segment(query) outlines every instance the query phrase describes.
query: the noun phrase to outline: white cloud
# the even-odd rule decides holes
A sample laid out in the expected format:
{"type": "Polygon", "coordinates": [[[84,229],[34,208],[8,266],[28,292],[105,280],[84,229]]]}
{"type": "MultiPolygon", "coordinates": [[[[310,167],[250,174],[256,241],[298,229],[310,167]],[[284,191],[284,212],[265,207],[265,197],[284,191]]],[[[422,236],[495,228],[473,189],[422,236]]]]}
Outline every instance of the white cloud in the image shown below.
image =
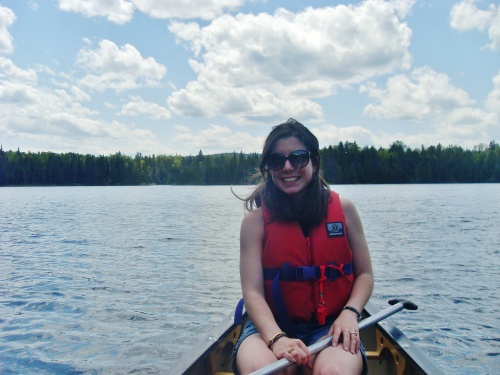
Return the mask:
{"type": "Polygon", "coordinates": [[[91,96],[86,93],[85,91],[80,88],[76,86],[71,86],[70,89],[72,94],[76,101],[80,102],[85,101],[91,101],[91,96]]]}
{"type": "Polygon", "coordinates": [[[59,8],[64,11],[69,12],[79,13],[87,17],[106,17],[107,20],[118,24],[123,24],[131,20],[134,12],[134,6],[130,1],[122,0],[58,0],[59,8]]]}
{"type": "Polygon", "coordinates": [[[463,108],[457,108],[451,112],[447,118],[447,123],[451,126],[456,128],[460,128],[469,127],[472,129],[477,130],[480,128],[484,128],[493,122],[495,118],[494,114],[485,111],[481,109],[475,108],[465,107],[463,108]]]}
{"type": "Polygon", "coordinates": [[[86,98],[82,91],[74,87],[69,90],[59,89],[53,90],[25,82],[5,81],[0,83],[0,105],[3,123],[10,125],[13,132],[25,133],[46,134],[52,135],[77,133],[91,135],[103,134],[97,127],[98,122],[87,118],[98,113],[82,106],[78,101],[86,98]]]}
{"type": "Polygon", "coordinates": [[[460,145],[471,148],[480,143],[486,142],[490,141],[491,132],[488,130],[493,126],[499,126],[497,121],[495,125],[496,117],[493,113],[481,109],[465,107],[467,108],[458,108],[453,111],[440,122],[436,127],[436,132],[433,137],[429,137],[429,144],[435,144],[440,143],[446,146],[452,144],[460,145]]]}
{"type": "Polygon", "coordinates": [[[155,18],[165,18],[163,19],[174,18],[189,19],[189,18],[212,19],[220,15],[225,11],[229,11],[234,10],[244,4],[246,0],[185,0],[181,1],[175,0],[131,0],[137,8],[143,12],[155,18]]]}
{"type": "Polygon", "coordinates": [[[34,70],[30,69],[24,70],[18,67],[9,59],[0,56],[0,80],[19,82],[35,83],[38,79],[37,74],[34,70]]]}
{"type": "Polygon", "coordinates": [[[104,104],[105,107],[109,109],[117,109],[118,107],[114,104],[107,101],[105,101],[104,104]]]}
{"type": "MultiPolygon", "coordinates": [[[[192,116],[213,116],[217,113],[229,116],[236,121],[247,121],[282,118],[292,115],[305,120],[322,118],[322,108],[312,100],[331,95],[337,86],[360,82],[371,77],[409,68],[411,58],[408,51],[411,33],[407,25],[398,18],[392,3],[380,1],[368,1],[356,6],[340,6],[317,9],[309,8],[296,14],[280,8],[275,14],[240,14],[236,16],[225,15],[213,20],[211,24],[202,28],[193,23],[171,22],[170,29],[181,43],[188,43],[197,58],[190,61],[191,67],[198,75],[197,80],[188,83],[187,87],[173,93],[169,99],[169,105],[177,113],[192,116]]],[[[414,2],[406,0],[408,7],[414,2]]]]}
{"type": "Polygon", "coordinates": [[[451,20],[451,27],[455,29],[466,31],[476,29],[482,32],[487,29],[491,41],[488,47],[494,50],[500,50],[500,8],[494,4],[490,4],[487,10],[481,10],[476,7],[477,0],[463,0],[453,6],[450,14],[451,20]]]}
{"type": "Polygon", "coordinates": [[[495,87],[490,93],[484,108],[479,108],[475,102],[471,100],[466,92],[450,83],[447,75],[438,73],[427,67],[413,70],[409,75],[397,75],[390,78],[385,88],[380,89],[373,83],[361,86],[360,91],[375,99],[377,103],[372,103],[366,106],[363,112],[367,115],[378,118],[414,121],[418,122],[422,128],[432,129],[435,133],[407,136],[401,135],[399,139],[410,145],[417,142],[431,144],[441,143],[445,145],[452,144],[458,144],[470,147],[488,138],[489,130],[498,125],[500,102],[500,74],[493,79],[495,87]]]}
{"type": "Polygon", "coordinates": [[[8,114],[5,108],[16,104],[21,105],[29,104],[36,102],[37,97],[37,93],[32,86],[17,82],[3,81],[5,82],[0,82],[0,108],[4,108],[4,111],[1,111],[3,119],[1,120],[5,120],[6,115],[8,114]]]}
{"type": "Polygon", "coordinates": [[[170,111],[166,108],[161,106],[156,103],[148,102],[137,96],[132,96],[130,101],[124,105],[118,115],[129,116],[136,116],[142,114],[147,114],[151,119],[158,120],[162,120],[169,119],[171,115],[170,111]]]}
{"type": "Polygon", "coordinates": [[[178,91],[167,101],[176,114],[197,117],[212,117],[218,114],[224,114],[235,122],[249,122],[276,121],[291,115],[298,118],[322,118],[322,107],[309,99],[284,99],[267,90],[249,86],[249,89],[225,87],[218,86],[215,80],[211,85],[208,81],[203,84],[197,81],[189,82],[187,88],[178,91]]]}
{"type": "Polygon", "coordinates": [[[376,104],[370,104],[365,107],[364,112],[367,116],[392,119],[422,119],[432,117],[454,109],[473,104],[473,102],[465,91],[454,86],[449,81],[449,77],[445,74],[436,72],[428,67],[414,69],[409,75],[399,74],[388,79],[386,87],[380,90],[374,83],[362,84],[359,91],[377,100],[376,104]]]}
{"type": "Polygon", "coordinates": [[[500,50],[500,8],[497,8],[497,11],[496,16],[493,20],[488,31],[491,42],[489,46],[491,49],[496,50],[500,50]]]}
{"type": "Polygon", "coordinates": [[[31,1],[28,1],[28,4],[30,8],[34,11],[37,11],[39,8],[39,4],[37,2],[33,1],[29,0],[31,1]]]}
{"type": "Polygon", "coordinates": [[[331,145],[336,145],[340,142],[350,141],[351,142],[355,141],[361,147],[368,145],[377,145],[382,146],[382,142],[386,142],[388,139],[381,139],[378,137],[371,131],[360,126],[339,127],[329,124],[315,127],[310,127],[311,131],[316,135],[320,143],[320,147],[327,147],[331,145]]]}
{"type": "Polygon", "coordinates": [[[185,0],[181,1],[177,0],[58,0],[59,8],[64,11],[78,13],[88,17],[104,17],[109,21],[119,24],[123,24],[128,22],[132,19],[135,8],[155,18],[167,19],[171,18],[184,19],[188,19],[197,18],[207,20],[212,19],[220,15],[226,11],[233,11],[244,4],[246,0],[185,0]]]}
{"type": "Polygon", "coordinates": [[[400,18],[406,18],[411,12],[417,0],[389,0],[390,3],[392,8],[393,8],[400,18]]]}
{"type": "Polygon", "coordinates": [[[0,110],[2,114],[2,119],[0,127],[0,137],[23,139],[23,144],[34,144],[37,150],[46,150],[56,152],[107,153],[109,149],[120,150],[132,154],[138,151],[146,151],[165,148],[160,143],[156,141],[156,137],[151,131],[139,129],[129,124],[97,118],[98,113],[82,106],[70,93],[63,90],[52,91],[44,88],[26,87],[18,87],[18,91],[28,93],[30,99],[22,102],[6,102],[0,99],[0,110]]]}
{"type": "Polygon", "coordinates": [[[100,119],[100,113],[82,105],[82,102],[91,101],[91,97],[80,88],[67,83],[55,89],[41,86],[38,81],[36,73],[31,70],[24,70],[16,66],[10,60],[0,57],[0,111],[1,115],[0,126],[0,139],[14,138],[23,140],[24,147],[29,147],[31,143],[36,150],[47,150],[57,152],[103,153],[111,148],[132,153],[154,149],[160,150],[165,149],[156,139],[155,135],[151,131],[139,129],[133,126],[116,121],[100,119]]]}
{"type": "Polygon", "coordinates": [[[213,124],[208,127],[201,130],[194,130],[184,126],[175,126],[177,133],[174,139],[179,150],[185,149],[187,154],[190,150],[202,150],[204,154],[209,154],[232,151],[255,152],[261,152],[264,141],[264,137],[253,137],[248,133],[234,130],[226,126],[217,125],[213,124]]]}
{"type": "Polygon", "coordinates": [[[143,58],[138,50],[133,46],[129,44],[120,47],[108,40],[102,40],[99,44],[99,48],[95,50],[88,48],[81,49],[78,53],[76,64],[89,73],[79,81],[83,85],[98,91],[103,91],[107,89],[111,89],[118,92],[126,90],[136,89],[142,87],[157,87],[161,86],[161,80],[165,77],[167,70],[163,65],[156,62],[153,57],[143,58]]]}
{"type": "Polygon", "coordinates": [[[14,12],[9,8],[5,7],[0,4],[0,52],[9,53],[13,52],[13,36],[9,33],[8,28],[13,24],[16,19],[14,12]]]}
{"type": "MultiPolygon", "coordinates": [[[[0,109],[15,105],[20,105],[34,103],[38,97],[35,86],[38,78],[36,72],[30,69],[24,70],[18,67],[9,59],[0,56],[0,109]]],[[[0,110],[1,111],[3,119],[8,113],[5,111],[0,110]]]]}
{"type": "Polygon", "coordinates": [[[493,89],[488,95],[486,103],[485,108],[491,112],[496,114],[497,116],[497,122],[500,122],[500,72],[492,79],[493,83],[493,89]]]}
{"type": "Polygon", "coordinates": [[[338,144],[340,142],[356,142],[359,147],[370,146],[387,148],[396,141],[401,141],[410,148],[419,148],[423,145],[427,147],[439,143],[445,146],[452,145],[459,145],[466,148],[472,148],[477,144],[491,140],[491,126],[497,126],[496,118],[491,112],[467,107],[454,109],[448,115],[443,117],[438,123],[434,122],[427,130],[423,129],[415,134],[410,134],[407,130],[388,133],[382,130],[375,132],[360,126],[354,126],[340,127],[332,125],[323,125],[310,128],[319,139],[321,147],[338,144]]]}

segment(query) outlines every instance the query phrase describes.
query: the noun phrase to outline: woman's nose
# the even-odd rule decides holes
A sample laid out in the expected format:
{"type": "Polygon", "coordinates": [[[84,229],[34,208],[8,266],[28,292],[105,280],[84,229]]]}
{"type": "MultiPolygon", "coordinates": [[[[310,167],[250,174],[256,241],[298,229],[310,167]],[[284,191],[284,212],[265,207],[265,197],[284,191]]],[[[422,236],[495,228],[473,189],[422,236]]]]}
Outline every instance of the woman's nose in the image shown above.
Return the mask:
{"type": "Polygon", "coordinates": [[[290,162],[289,160],[285,160],[285,165],[284,163],[283,170],[286,171],[290,171],[294,169],[294,168],[290,162]]]}

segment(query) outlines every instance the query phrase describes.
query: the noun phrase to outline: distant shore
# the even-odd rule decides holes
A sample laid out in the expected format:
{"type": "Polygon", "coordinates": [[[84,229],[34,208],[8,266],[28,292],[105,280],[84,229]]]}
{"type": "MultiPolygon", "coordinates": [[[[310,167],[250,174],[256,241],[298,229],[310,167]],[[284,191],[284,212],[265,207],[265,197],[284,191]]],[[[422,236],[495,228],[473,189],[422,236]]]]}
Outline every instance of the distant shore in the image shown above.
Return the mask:
{"type": "MultiPolygon", "coordinates": [[[[133,157],[119,153],[110,156],[69,153],[5,151],[0,147],[0,186],[127,186],[150,185],[244,185],[248,184],[252,176],[259,172],[260,155],[256,153],[247,154],[234,152],[225,154],[205,155],[201,151],[195,156],[166,155],[146,156],[138,153],[133,157]]],[[[500,145],[493,140],[487,145],[475,146],[473,150],[464,149],[459,146],[444,147],[440,145],[417,149],[411,149],[398,140],[388,148],[360,147],[355,143],[347,142],[321,149],[321,169],[326,180],[332,184],[403,184],[436,183],[500,183],[500,145]]]]}

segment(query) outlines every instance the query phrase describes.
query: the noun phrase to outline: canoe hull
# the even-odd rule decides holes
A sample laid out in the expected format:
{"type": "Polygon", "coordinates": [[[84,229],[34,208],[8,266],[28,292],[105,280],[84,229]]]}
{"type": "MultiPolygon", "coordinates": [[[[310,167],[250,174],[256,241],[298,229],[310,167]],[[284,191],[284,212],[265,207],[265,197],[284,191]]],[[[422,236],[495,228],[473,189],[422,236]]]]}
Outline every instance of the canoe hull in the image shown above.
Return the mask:
{"type": "MultiPolygon", "coordinates": [[[[393,325],[385,320],[362,330],[361,337],[367,352],[369,370],[368,374],[393,375],[412,375],[445,374],[414,345],[412,341],[393,325]]],[[[198,375],[202,374],[225,375],[233,374],[232,363],[232,353],[241,332],[241,326],[234,324],[233,315],[228,315],[189,351],[185,353],[168,373],[172,375],[198,375]]],[[[365,317],[375,314],[378,310],[369,302],[363,312],[365,317]]]]}

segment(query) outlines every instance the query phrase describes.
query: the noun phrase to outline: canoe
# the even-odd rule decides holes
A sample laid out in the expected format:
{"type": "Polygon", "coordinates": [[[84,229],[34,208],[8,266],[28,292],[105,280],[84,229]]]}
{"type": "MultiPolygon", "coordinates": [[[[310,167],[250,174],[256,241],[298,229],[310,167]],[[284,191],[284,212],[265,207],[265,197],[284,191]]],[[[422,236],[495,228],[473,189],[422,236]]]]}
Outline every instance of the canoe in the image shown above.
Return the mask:
{"type": "MultiPolygon", "coordinates": [[[[361,338],[366,350],[368,361],[368,374],[403,375],[444,374],[413,342],[391,323],[387,321],[380,321],[361,330],[361,338]]],[[[232,351],[237,342],[242,329],[241,325],[234,323],[234,312],[224,319],[188,351],[180,359],[168,372],[172,375],[228,375],[233,374],[232,363],[232,351]]],[[[363,312],[363,317],[367,318],[379,312],[372,303],[368,302],[363,312]]]]}

